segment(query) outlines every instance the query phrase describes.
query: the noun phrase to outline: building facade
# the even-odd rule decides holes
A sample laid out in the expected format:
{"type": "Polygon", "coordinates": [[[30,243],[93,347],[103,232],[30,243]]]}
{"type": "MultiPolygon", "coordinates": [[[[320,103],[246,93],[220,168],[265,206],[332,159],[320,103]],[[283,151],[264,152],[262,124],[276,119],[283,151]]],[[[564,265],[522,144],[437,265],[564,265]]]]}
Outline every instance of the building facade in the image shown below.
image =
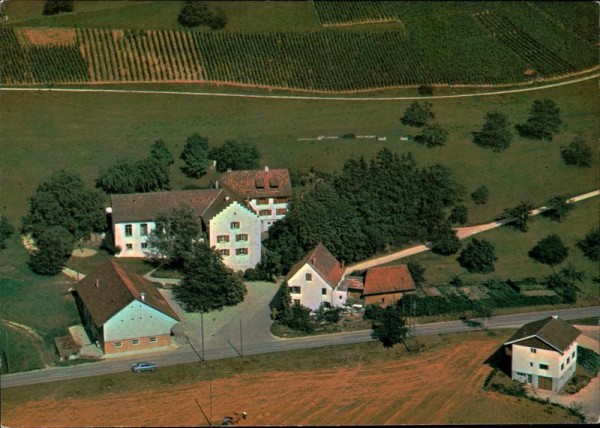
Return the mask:
{"type": "Polygon", "coordinates": [[[511,358],[511,379],[530,384],[537,388],[558,391],[565,385],[575,372],[577,359],[577,339],[581,332],[558,317],[554,316],[524,325],[506,342],[507,352],[511,358]]]}

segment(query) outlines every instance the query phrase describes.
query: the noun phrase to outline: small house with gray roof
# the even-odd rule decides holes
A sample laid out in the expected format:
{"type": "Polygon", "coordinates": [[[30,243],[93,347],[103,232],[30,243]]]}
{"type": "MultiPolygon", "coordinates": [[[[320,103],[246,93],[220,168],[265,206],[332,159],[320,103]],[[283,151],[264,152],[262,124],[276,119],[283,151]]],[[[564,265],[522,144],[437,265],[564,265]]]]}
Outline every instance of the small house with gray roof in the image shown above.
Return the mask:
{"type": "Polygon", "coordinates": [[[530,384],[537,388],[555,391],[559,391],[573,375],[576,369],[577,353],[577,339],[581,332],[573,326],[556,316],[552,316],[523,325],[504,345],[508,348],[508,353],[511,357],[511,379],[530,384]]]}
{"type": "Polygon", "coordinates": [[[76,285],[76,301],[82,320],[91,340],[101,345],[104,354],[117,354],[127,352],[145,352],[169,347],[171,343],[171,330],[180,319],[165,299],[151,282],[119,265],[114,261],[109,261],[90,273],[76,285]]]}

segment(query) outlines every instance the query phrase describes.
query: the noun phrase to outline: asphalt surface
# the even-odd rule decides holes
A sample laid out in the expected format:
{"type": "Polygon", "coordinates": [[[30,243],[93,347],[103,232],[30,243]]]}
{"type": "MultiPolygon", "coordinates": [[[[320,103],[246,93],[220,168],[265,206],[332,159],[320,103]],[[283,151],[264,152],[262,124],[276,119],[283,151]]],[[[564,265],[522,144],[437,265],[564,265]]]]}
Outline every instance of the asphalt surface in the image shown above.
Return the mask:
{"type": "MultiPolygon", "coordinates": [[[[68,367],[59,367],[5,375],[0,377],[0,384],[1,388],[79,378],[129,371],[132,363],[142,360],[155,362],[160,367],[185,363],[200,362],[201,353],[189,347],[179,349],[139,357],[132,357],[107,360],[91,363],[85,363],[68,367]]],[[[359,343],[371,341],[371,330],[310,337],[290,339],[280,339],[276,341],[260,344],[255,343],[242,346],[240,342],[220,348],[205,347],[204,360],[212,360],[258,354],[335,345],[359,343]]],[[[517,328],[526,323],[553,315],[557,315],[564,319],[570,319],[585,318],[600,315],[600,306],[593,307],[561,309],[549,311],[498,316],[486,320],[486,328],[491,329],[517,328]]],[[[436,334],[477,330],[461,321],[451,321],[447,322],[417,325],[415,329],[416,335],[436,334]]]]}

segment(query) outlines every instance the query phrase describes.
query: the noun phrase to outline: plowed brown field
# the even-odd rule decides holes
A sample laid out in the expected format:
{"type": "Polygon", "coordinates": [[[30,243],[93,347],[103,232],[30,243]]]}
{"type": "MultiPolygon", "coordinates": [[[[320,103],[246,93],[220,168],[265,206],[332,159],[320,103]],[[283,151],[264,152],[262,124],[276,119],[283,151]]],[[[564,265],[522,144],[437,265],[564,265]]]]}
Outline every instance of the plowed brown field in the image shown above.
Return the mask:
{"type": "MultiPolygon", "coordinates": [[[[571,423],[576,420],[558,408],[551,409],[546,405],[482,390],[482,385],[491,368],[483,363],[503,341],[495,337],[444,347],[394,361],[369,365],[326,367],[317,371],[299,371],[244,374],[212,381],[212,406],[213,424],[220,422],[222,417],[235,411],[246,411],[250,417],[240,425],[432,424],[535,423],[571,423]]],[[[198,382],[191,385],[142,390],[136,393],[99,395],[95,398],[71,398],[64,401],[44,400],[17,406],[10,403],[3,405],[3,424],[11,426],[146,426],[202,425],[207,423],[193,400],[197,400],[209,415],[209,382],[198,382]]]]}

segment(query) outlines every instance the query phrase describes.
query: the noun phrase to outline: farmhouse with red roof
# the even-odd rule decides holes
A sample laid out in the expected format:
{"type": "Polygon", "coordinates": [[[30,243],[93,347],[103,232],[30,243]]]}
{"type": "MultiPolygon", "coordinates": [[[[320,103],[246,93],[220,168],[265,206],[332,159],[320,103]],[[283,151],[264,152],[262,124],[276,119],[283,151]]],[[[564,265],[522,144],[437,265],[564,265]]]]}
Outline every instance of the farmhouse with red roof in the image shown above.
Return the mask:
{"type": "Polygon", "coordinates": [[[84,324],[93,341],[100,343],[105,354],[155,350],[168,347],[171,343],[171,328],[179,322],[179,318],[164,298],[151,282],[119,265],[113,261],[109,261],[88,275],[76,285],[77,296],[76,302],[84,324]]]}
{"type": "Polygon", "coordinates": [[[363,293],[364,303],[367,305],[375,303],[381,306],[387,306],[392,304],[401,299],[404,293],[415,290],[415,285],[411,275],[406,265],[396,265],[394,266],[375,267],[368,269],[366,274],[363,293]]]}

